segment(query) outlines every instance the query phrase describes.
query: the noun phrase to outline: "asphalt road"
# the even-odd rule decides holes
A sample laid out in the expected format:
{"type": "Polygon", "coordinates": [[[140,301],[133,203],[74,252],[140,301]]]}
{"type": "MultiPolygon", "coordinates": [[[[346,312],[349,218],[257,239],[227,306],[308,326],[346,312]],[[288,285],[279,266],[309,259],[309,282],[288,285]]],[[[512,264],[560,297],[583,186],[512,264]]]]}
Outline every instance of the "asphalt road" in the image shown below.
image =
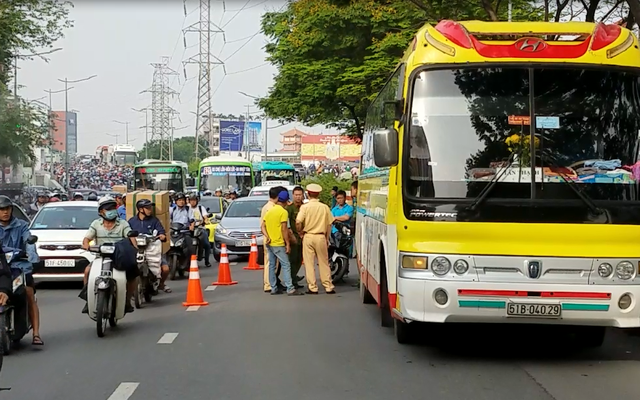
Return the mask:
{"type": "MultiPolygon", "coordinates": [[[[188,313],[181,304],[185,297],[186,281],[172,282],[174,293],[157,296],[154,303],[129,315],[102,340],[96,336],[94,322],[80,312],[83,303],[76,297],[80,287],[67,285],[41,288],[38,294],[42,315],[44,348],[33,348],[28,337],[21,349],[6,358],[0,378],[0,387],[10,387],[11,391],[0,391],[0,400],[144,400],[176,399],[257,400],[261,399],[352,400],[424,399],[455,400],[623,400],[640,399],[640,338],[611,331],[604,348],[587,352],[561,351],[547,348],[544,339],[556,344],[555,336],[526,331],[516,332],[469,327],[452,332],[425,332],[426,341],[442,345],[403,346],[396,343],[391,330],[380,328],[377,307],[360,304],[357,290],[348,285],[337,287],[338,294],[299,297],[269,296],[261,291],[262,271],[244,271],[241,263],[232,266],[232,275],[240,284],[204,292],[210,305],[188,313]]],[[[216,279],[217,267],[201,270],[203,288],[216,279]]]]}

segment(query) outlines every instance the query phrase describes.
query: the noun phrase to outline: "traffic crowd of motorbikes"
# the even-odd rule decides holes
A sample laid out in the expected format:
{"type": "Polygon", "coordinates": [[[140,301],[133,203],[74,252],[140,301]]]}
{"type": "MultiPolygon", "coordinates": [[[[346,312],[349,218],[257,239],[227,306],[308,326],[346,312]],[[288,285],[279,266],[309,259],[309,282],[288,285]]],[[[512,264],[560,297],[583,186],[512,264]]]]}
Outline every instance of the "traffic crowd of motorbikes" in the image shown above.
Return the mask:
{"type": "MultiPolygon", "coordinates": [[[[74,189],[87,188],[102,191],[106,191],[117,185],[126,185],[133,174],[133,166],[125,166],[111,165],[88,160],[84,161],[79,160],[71,162],[69,170],[69,188],[74,189]]],[[[47,164],[43,165],[43,170],[50,170],[58,182],[65,182],[65,168],[63,163],[54,163],[51,165],[47,164]]]]}

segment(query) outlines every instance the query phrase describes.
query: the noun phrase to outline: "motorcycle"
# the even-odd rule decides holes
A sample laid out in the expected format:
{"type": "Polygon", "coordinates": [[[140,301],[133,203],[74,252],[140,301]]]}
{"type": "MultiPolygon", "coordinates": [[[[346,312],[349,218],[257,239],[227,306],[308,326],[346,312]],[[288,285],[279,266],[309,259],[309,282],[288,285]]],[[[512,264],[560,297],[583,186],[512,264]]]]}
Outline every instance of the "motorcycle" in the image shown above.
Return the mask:
{"type": "Polygon", "coordinates": [[[350,254],[353,241],[353,237],[349,225],[345,223],[336,221],[332,224],[337,228],[337,232],[331,234],[328,252],[329,256],[329,261],[333,283],[336,283],[343,279],[349,272],[349,254],[350,254]]]}
{"type": "MultiPolygon", "coordinates": [[[[125,315],[127,278],[126,280],[126,271],[121,271],[114,268],[114,262],[115,244],[105,244],[88,247],[90,252],[96,254],[96,258],[92,262],[88,280],[87,301],[89,317],[96,322],[97,333],[98,337],[104,337],[107,325],[107,321],[112,328],[116,327],[119,320],[123,319],[125,315]]],[[[138,236],[138,232],[132,231],[128,235],[128,237],[134,237],[138,236]]]]}
{"type": "MultiPolygon", "coordinates": [[[[152,300],[152,297],[158,294],[158,290],[160,281],[156,275],[150,269],[147,253],[147,249],[159,239],[157,235],[159,233],[155,229],[151,235],[145,234],[139,234],[136,238],[136,244],[138,249],[137,256],[137,261],[140,274],[138,281],[137,289],[134,298],[135,305],[138,309],[142,308],[142,299],[149,304],[152,300]]],[[[162,249],[158,253],[158,258],[155,263],[160,269],[162,249]]]]}
{"type": "MultiPolygon", "coordinates": [[[[32,327],[28,311],[28,306],[26,288],[26,278],[24,272],[18,268],[11,268],[11,265],[18,261],[28,261],[25,253],[26,249],[14,249],[0,246],[0,267],[6,270],[10,270],[12,275],[12,292],[6,305],[0,307],[0,369],[2,366],[2,355],[9,355],[13,348],[17,347],[20,341],[25,335],[31,331],[32,327]]],[[[38,239],[36,236],[31,236],[27,239],[26,244],[32,245],[36,243],[38,239]]]]}
{"type": "Polygon", "coordinates": [[[181,279],[188,273],[190,264],[190,259],[188,255],[188,248],[186,240],[191,240],[189,227],[184,224],[173,222],[170,226],[170,247],[167,256],[170,272],[169,278],[174,281],[176,272],[181,279]]]}

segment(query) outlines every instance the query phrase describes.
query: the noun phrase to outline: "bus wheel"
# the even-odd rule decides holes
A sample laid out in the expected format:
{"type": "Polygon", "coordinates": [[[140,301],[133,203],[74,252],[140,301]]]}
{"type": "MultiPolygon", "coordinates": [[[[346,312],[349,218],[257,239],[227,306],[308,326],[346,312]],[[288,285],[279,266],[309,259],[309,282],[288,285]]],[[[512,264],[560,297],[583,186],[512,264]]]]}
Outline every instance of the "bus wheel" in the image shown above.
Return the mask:
{"type": "Polygon", "coordinates": [[[381,274],[380,295],[379,304],[381,315],[381,326],[386,327],[394,327],[394,320],[391,314],[391,310],[389,300],[387,285],[386,273],[384,272],[386,267],[382,261],[381,264],[381,274]]]}
{"type": "Polygon", "coordinates": [[[396,339],[399,344],[414,344],[417,338],[416,331],[418,327],[416,322],[410,323],[406,323],[401,321],[397,319],[394,319],[394,332],[396,339]]]}

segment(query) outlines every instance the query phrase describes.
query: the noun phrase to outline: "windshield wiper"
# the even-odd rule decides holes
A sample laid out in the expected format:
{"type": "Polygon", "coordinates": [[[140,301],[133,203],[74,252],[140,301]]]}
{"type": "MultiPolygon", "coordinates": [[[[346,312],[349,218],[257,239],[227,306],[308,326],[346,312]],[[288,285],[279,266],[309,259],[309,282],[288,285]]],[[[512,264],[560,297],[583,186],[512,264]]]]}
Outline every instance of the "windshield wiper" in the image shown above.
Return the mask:
{"type": "MultiPolygon", "coordinates": [[[[605,213],[602,209],[597,206],[589,196],[582,192],[582,190],[577,188],[577,184],[571,179],[570,179],[561,171],[562,167],[559,166],[551,161],[550,164],[557,170],[553,172],[556,172],[560,176],[565,184],[577,195],[593,214],[597,216],[601,215],[605,213]]],[[[551,160],[547,160],[548,162],[551,160]]]]}
{"type": "Polygon", "coordinates": [[[513,164],[515,160],[516,152],[512,153],[503,169],[499,174],[495,175],[488,185],[484,187],[480,193],[466,210],[471,211],[475,211],[486,199],[491,190],[492,190],[513,164]]]}

